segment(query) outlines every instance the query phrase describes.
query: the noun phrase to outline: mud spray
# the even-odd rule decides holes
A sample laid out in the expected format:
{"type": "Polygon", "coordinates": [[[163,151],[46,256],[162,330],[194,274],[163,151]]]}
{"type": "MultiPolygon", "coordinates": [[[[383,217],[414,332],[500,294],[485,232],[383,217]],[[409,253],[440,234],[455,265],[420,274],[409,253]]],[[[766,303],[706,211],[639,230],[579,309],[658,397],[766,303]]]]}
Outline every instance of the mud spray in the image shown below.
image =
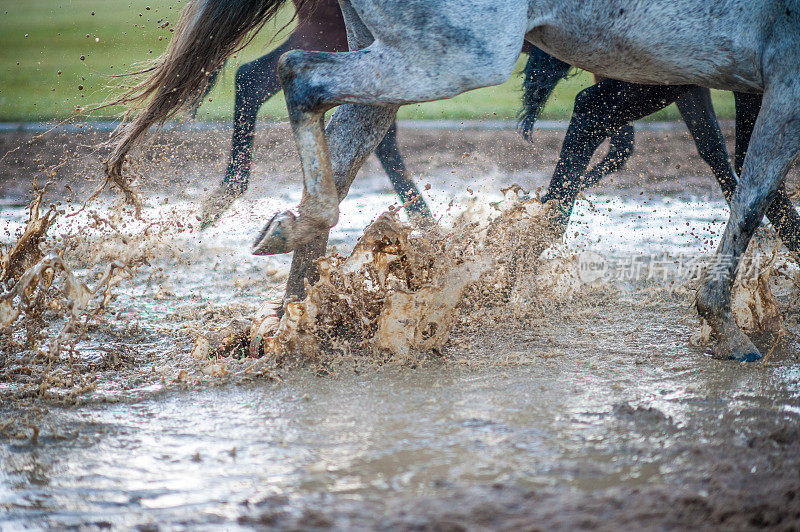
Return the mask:
{"type": "MultiPolygon", "coordinates": [[[[441,353],[458,323],[496,323],[535,313],[541,316],[585,290],[609,289],[594,283],[591,287],[580,280],[577,255],[563,244],[552,222],[551,205],[544,205],[517,185],[503,190],[504,200],[487,206],[475,203],[458,217],[453,228],[419,232],[400,222],[396,212],[385,213],[368,227],[348,257],[333,253],[319,260],[320,281],[307,288],[307,297],[301,301],[266,302],[251,319],[236,319],[216,331],[199,335],[192,354],[212,375],[226,370],[227,364],[219,361],[234,357],[260,360],[252,366],[262,368],[265,361],[275,366],[303,361],[330,366],[345,360],[360,363],[414,363],[430,352],[441,353]]],[[[773,232],[764,228],[749,251],[734,288],[733,309],[738,325],[748,332],[771,334],[778,344],[786,334],[770,282],[789,293],[797,288],[792,258],[780,253],[780,245],[773,232]]],[[[700,347],[712,341],[710,328],[704,321],[689,342],[700,347]]]]}
{"type": "Polygon", "coordinates": [[[117,299],[116,288],[133,279],[138,268],[174,249],[171,240],[185,228],[180,219],[154,219],[147,222],[135,222],[130,214],[119,209],[105,210],[81,206],[43,205],[46,187],[38,192],[28,208],[28,216],[12,243],[4,247],[0,259],[0,358],[0,395],[3,400],[41,398],[70,401],[87,392],[95,391],[104,371],[107,378],[132,362],[131,347],[122,342],[109,342],[103,334],[110,302],[117,299]]]}
{"type": "MultiPolygon", "coordinates": [[[[137,299],[129,297],[132,286],[150,286],[152,277],[169,278],[169,273],[149,263],[171,259],[173,268],[181,268],[181,249],[192,244],[186,237],[195,232],[192,213],[165,208],[147,212],[143,221],[120,209],[42,206],[42,193],[30,205],[28,219],[2,253],[0,389],[3,399],[44,398],[73,401],[92,391],[97,398],[110,388],[138,389],[169,384],[182,386],[229,379],[277,378],[281,368],[303,366],[320,373],[385,364],[416,364],[432,356],[441,357],[455,330],[533,320],[543,326],[576,296],[592,292],[604,299],[615,298],[613,286],[581,282],[576,252],[565,246],[552,225],[549,208],[517,186],[504,189],[502,201],[488,205],[475,201],[449,226],[422,231],[402,222],[392,210],[378,217],[365,231],[349,254],[330,253],[319,261],[320,281],[308,287],[306,299],[282,302],[270,300],[257,305],[192,305],[163,314],[170,327],[152,330],[140,327],[138,317],[150,313],[153,300],[169,305],[169,282],[137,299]],[[163,349],[164,336],[193,342],[185,348],[163,349]],[[148,354],[136,348],[154,337],[163,337],[148,354]],[[128,308],[135,321],[120,325],[121,307],[128,308]],[[143,267],[148,279],[140,279],[143,267]]],[[[737,322],[748,331],[768,331],[780,339],[784,334],[783,321],[771,289],[796,294],[795,268],[771,235],[765,232],[749,252],[770,258],[737,280],[733,300],[737,322]]],[[[710,332],[704,324],[690,340],[695,346],[711,342],[710,332]]],[[[691,285],[676,288],[691,294],[691,285]]]]}

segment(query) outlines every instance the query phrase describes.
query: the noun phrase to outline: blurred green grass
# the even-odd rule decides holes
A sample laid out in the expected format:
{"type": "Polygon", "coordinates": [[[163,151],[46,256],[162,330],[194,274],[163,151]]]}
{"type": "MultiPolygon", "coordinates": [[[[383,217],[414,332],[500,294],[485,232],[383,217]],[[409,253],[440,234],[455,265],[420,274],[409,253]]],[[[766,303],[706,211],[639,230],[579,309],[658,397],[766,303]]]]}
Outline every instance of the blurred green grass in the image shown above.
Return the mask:
{"type": "MultiPolygon", "coordinates": [[[[3,0],[0,7],[0,121],[41,121],[67,118],[79,107],[91,108],[111,97],[125,81],[111,76],[127,71],[160,53],[171,35],[168,28],[161,28],[161,20],[175,24],[183,2],[166,0],[3,0]]],[[[519,109],[521,80],[518,74],[524,63],[521,59],[514,76],[503,85],[468,92],[453,99],[406,106],[400,110],[400,119],[513,119],[519,109]]],[[[287,32],[275,37],[275,32],[290,19],[290,12],[284,12],[274,23],[270,23],[252,43],[228,64],[215,88],[196,116],[206,120],[230,120],[233,106],[233,87],[236,64],[246,62],[264,54],[284,39],[287,32]]],[[[542,115],[546,119],[564,119],[570,117],[574,95],[592,82],[590,75],[582,72],[561,83],[542,115]]],[[[264,105],[260,117],[276,120],[285,119],[285,104],[279,94],[264,105]]],[[[734,117],[731,95],[715,93],[715,104],[720,118],[734,117]]],[[[657,120],[673,120],[679,117],[674,105],[651,117],[657,120]]],[[[122,110],[110,108],[90,113],[92,118],[113,118],[122,110]]]]}

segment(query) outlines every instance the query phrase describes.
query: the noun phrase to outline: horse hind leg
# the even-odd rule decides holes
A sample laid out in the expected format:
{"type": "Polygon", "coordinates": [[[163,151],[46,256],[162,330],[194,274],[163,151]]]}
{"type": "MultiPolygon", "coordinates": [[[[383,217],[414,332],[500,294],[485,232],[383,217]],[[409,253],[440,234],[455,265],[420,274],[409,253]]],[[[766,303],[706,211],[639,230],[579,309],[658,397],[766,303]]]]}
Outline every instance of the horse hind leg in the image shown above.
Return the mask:
{"type": "Polygon", "coordinates": [[[397,126],[394,122],[376,149],[375,153],[407,212],[411,221],[426,221],[432,219],[432,214],[422,195],[407,170],[397,144],[397,126]]]}
{"type": "Polygon", "coordinates": [[[786,83],[777,83],[767,89],[764,95],[762,108],[757,118],[739,182],[731,202],[731,214],[719,247],[710,266],[706,271],[696,297],[696,302],[699,313],[710,325],[717,341],[713,351],[714,357],[742,361],[755,361],[762,357],[757,348],[735,323],[731,311],[731,289],[741,258],[770,204],[776,196],[792,162],[796,159],[800,146],[800,116],[795,112],[796,103],[800,98],[800,84],[786,83]]]}
{"type": "Polygon", "coordinates": [[[584,189],[594,185],[601,181],[604,177],[621,169],[632,155],[635,143],[635,133],[634,126],[629,123],[622,126],[613,133],[611,135],[609,139],[609,148],[608,152],[601,161],[588,171],[582,180],[582,188],[584,189]]]}
{"type": "MultiPolygon", "coordinates": [[[[396,108],[397,104],[415,102],[414,96],[409,96],[408,101],[379,96],[403,86],[403,80],[395,80],[392,72],[408,70],[396,64],[404,61],[396,54],[370,53],[364,49],[356,51],[336,54],[321,52],[292,52],[283,56],[279,67],[289,114],[303,169],[303,195],[296,214],[291,211],[276,214],[259,234],[253,249],[255,254],[275,254],[289,252],[307,244],[325,233],[337,223],[339,198],[328,148],[328,140],[323,129],[324,112],[337,105],[363,97],[366,101],[358,102],[396,108]]],[[[351,143],[363,142],[364,134],[373,135],[379,131],[371,125],[356,119],[350,132],[351,143]]],[[[380,135],[370,150],[382,139],[391,124],[390,120],[381,128],[380,135]]],[[[404,80],[412,92],[418,88],[409,80],[404,80]]],[[[439,97],[453,96],[453,92],[439,97]]]]}
{"type": "Polygon", "coordinates": [[[281,55],[294,47],[291,38],[274,50],[258,59],[240,66],[237,70],[235,81],[235,102],[231,151],[225,175],[221,183],[205,198],[201,208],[201,228],[207,227],[214,223],[234,201],[248,189],[252,158],[252,152],[258,111],[264,103],[281,90],[280,82],[277,75],[277,64],[281,55]]]}
{"type": "MultiPolygon", "coordinates": [[[[615,132],[611,133],[609,139],[609,150],[602,160],[586,173],[582,180],[582,188],[585,189],[596,184],[609,174],[616,172],[622,168],[633,153],[635,141],[635,133],[633,124],[627,123],[618,128],[615,132]]],[[[594,74],[594,80],[596,84],[607,78],[594,74]]]]}
{"type": "Polygon", "coordinates": [[[555,221],[561,229],[565,229],[577,195],[594,182],[584,180],[584,174],[592,156],[603,140],[626,124],[661,109],[689,90],[689,86],[654,86],[634,84],[607,79],[580,92],[576,98],[573,113],[553,176],[542,201],[556,200],[559,210],[555,221]]]}
{"type": "MultiPolygon", "coordinates": [[[[339,201],[344,199],[359,169],[392,124],[396,113],[396,107],[377,107],[345,104],[339,107],[333,115],[326,129],[325,134],[329,141],[329,150],[332,169],[339,201]],[[353,130],[361,133],[360,137],[354,142],[353,130]]],[[[304,298],[306,281],[312,285],[319,279],[319,273],[316,267],[316,260],[324,255],[330,230],[326,230],[321,234],[295,249],[286,288],[285,297],[304,298]]],[[[260,250],[263,231],[254,245],[254,253],[263,254],[260,250]]]]}

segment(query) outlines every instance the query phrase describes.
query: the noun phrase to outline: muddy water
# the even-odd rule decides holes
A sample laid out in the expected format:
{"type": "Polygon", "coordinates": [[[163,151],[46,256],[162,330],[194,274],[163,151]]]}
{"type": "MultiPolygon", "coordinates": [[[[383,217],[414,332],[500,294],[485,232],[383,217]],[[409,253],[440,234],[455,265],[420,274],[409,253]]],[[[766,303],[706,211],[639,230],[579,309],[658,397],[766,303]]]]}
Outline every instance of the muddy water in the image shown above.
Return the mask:
{"type": "MultiPolygon", "coordinates": [[[[542,322],[457,332],[451,352],[416,367],[391,367],[319,377],[299,370],[283,376],[283,381],[221,386],[100,386],[93,396],[119,401],[109,403],[88,398],[82,406],[52,407],[38,422],[38,438],[0,443],[0,527],[182,527],[417,528],[517,528],[524,523],[553,527],[648,527],[789,525],[800,520],[800,367],[793,337],[762,366],[713,361],[687,341],[698,324],[688,295],[652,297],[652,283],[616,281],[607,291],[570,304],[545,327],[542,322]]],[[[233,305],[244,312],[281,291],[289,261],[248,255],[249,240],[270,213],[299,199],[288,195],[272,199],[242,201],[220,226],[202,234],[187,230],[170,236],[166,252],[139,273],[136,283],[118,288],[111,325],[134,324],[145,333],[136,339],[139,351],[152,354],[189,351],[185,323],[213,307],[233,305]]],[[[579,203],[568,237],[569,246],[621,260],[658,253],[694,257],[712,249],[727,215],[723,204],[705,199],[593,197],[579,203]]],[[[366,224],[395,201],[375,179],[343,205],[343,216],[331,242],[344,249],[351,246],[366,224]]],[[[471,194],[461,193],[452,205],[453,190],[431,190],[431,202],[445,226],[470,203],[471,194]]],[[[149,213],[193,219],[193,204],[160,205],[154,200],[149,213]]],[[[24,220],[22,210],[2,214],[9,229],[24,220]]],[[[106,338],[100,334],[84,345],[85,357],[106,338]]],[[[474,193],[484,202],[501,197],[488,190],[474,193]]],[[[1,406],[3,417],[23,415],[11,405],[1,406]]],[[[796,332],[796,314],[790,310],[786,325],[796,332]]]]}
{"type": "Polygon", "coordinates": [[[797,423],[800,370],[794,369],[756,371],[718,364],[704,370],[690,369],[690,359],[679,373],[652,366],[637,370],[637,385],[618,388],[620,367],[587,371],[585,361],[570,357],[555,364],[478,373],[441,367],[412,372],[391,370],[364,377],[299,380],[286,384],[168,394],[148,401],[54,413],[61,439],[40,442],[39,446],[20,445],[3,448],[5,494],[1,502],[10,512],[8,525],[36,522],[62,526],[108,522],[118,525],[148,524],[175,525],[226,523],[273,508],[290,514],[311,506],[333,511],[331,501],[361,501],[379,507],[395,497],[444,496],[455,487],[507,483],[529,487],[588,490],[677,482],[710,469],[713,464],[699,463],[686,451],[701,441],[717,444],[714,424],[724,422],[742,433],[763,414],[797,423]]]}

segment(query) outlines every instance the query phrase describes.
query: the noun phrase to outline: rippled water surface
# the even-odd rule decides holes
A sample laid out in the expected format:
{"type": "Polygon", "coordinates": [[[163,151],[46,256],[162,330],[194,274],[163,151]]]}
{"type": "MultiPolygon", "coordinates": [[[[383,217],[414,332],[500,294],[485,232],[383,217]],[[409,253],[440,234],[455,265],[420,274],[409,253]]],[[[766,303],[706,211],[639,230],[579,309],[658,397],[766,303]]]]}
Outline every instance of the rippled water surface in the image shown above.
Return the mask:
{"type": "MultiPolygon", "coordinates": [[[[415,367],[387,367],[364,373],[316,377],[300,371],[283,381],[182,390],[173,388],[133,396],[119,395],[120,402],[50,409],[41,425],[50,427],[38,441],[0,443],[0,529],[28,526],[132,526],[248,528],[269,510],[293,516],[313,507],[336,515],[334,507],[375,517],[405,499],[446,497],[452,490],[497,484],[572,492],[679,484],[686,478],[699,478],[714,471],[714,460],[691,449],[744,445],[749,428],[765,420],[797,426],[800,421],[800,369],[793,344],[778,352],[767,366],[746,366],[712,360],[686,341],[697,322],[689,301],[641,306],[635,291],[615,293],[619,304],[605,315],[560,319],[551,330],[527,333],[516,328],[479,350],[502,357],[518,351],[550,349],[558,353],[521,366],[449,364],[446,359],[415,367]]],[[[168,349],[173,339],[159,337],[175,308],[231,303],[253,304],[280,293],[289,260],[250,256],[249,241],[272,211],[294,204],[295,196],[276,199],[240,202],[219,226],[201,234],[190,232],[173,236],[179,252],[152,265],[151,279],[122,288],[114,307],[120,319],[134,319],[155,333],[150,349],[168,349]]],[[[570,246],[618,257],[658,253],[698,255],[713,249],[727,214],[723,203],[704,200],[595,197],[580,202],[567,235],[570,246]]],[[[366,224],[396,201],[378,186],[346,201],[331,243],[350,248],[366,224]]],[[[445,225],[469,203],[469,194],[450,206],[451,190],[432,190],[431,203],[445,225]]],[[[25,213],[14,209],[3,211],[3,220],[12,230],[25,213]]],[[[192,213],[193,205],[172,204],[151,209],[192,213]]],[[[321,524],[347,526],[349,517],[321,524]]]]}

